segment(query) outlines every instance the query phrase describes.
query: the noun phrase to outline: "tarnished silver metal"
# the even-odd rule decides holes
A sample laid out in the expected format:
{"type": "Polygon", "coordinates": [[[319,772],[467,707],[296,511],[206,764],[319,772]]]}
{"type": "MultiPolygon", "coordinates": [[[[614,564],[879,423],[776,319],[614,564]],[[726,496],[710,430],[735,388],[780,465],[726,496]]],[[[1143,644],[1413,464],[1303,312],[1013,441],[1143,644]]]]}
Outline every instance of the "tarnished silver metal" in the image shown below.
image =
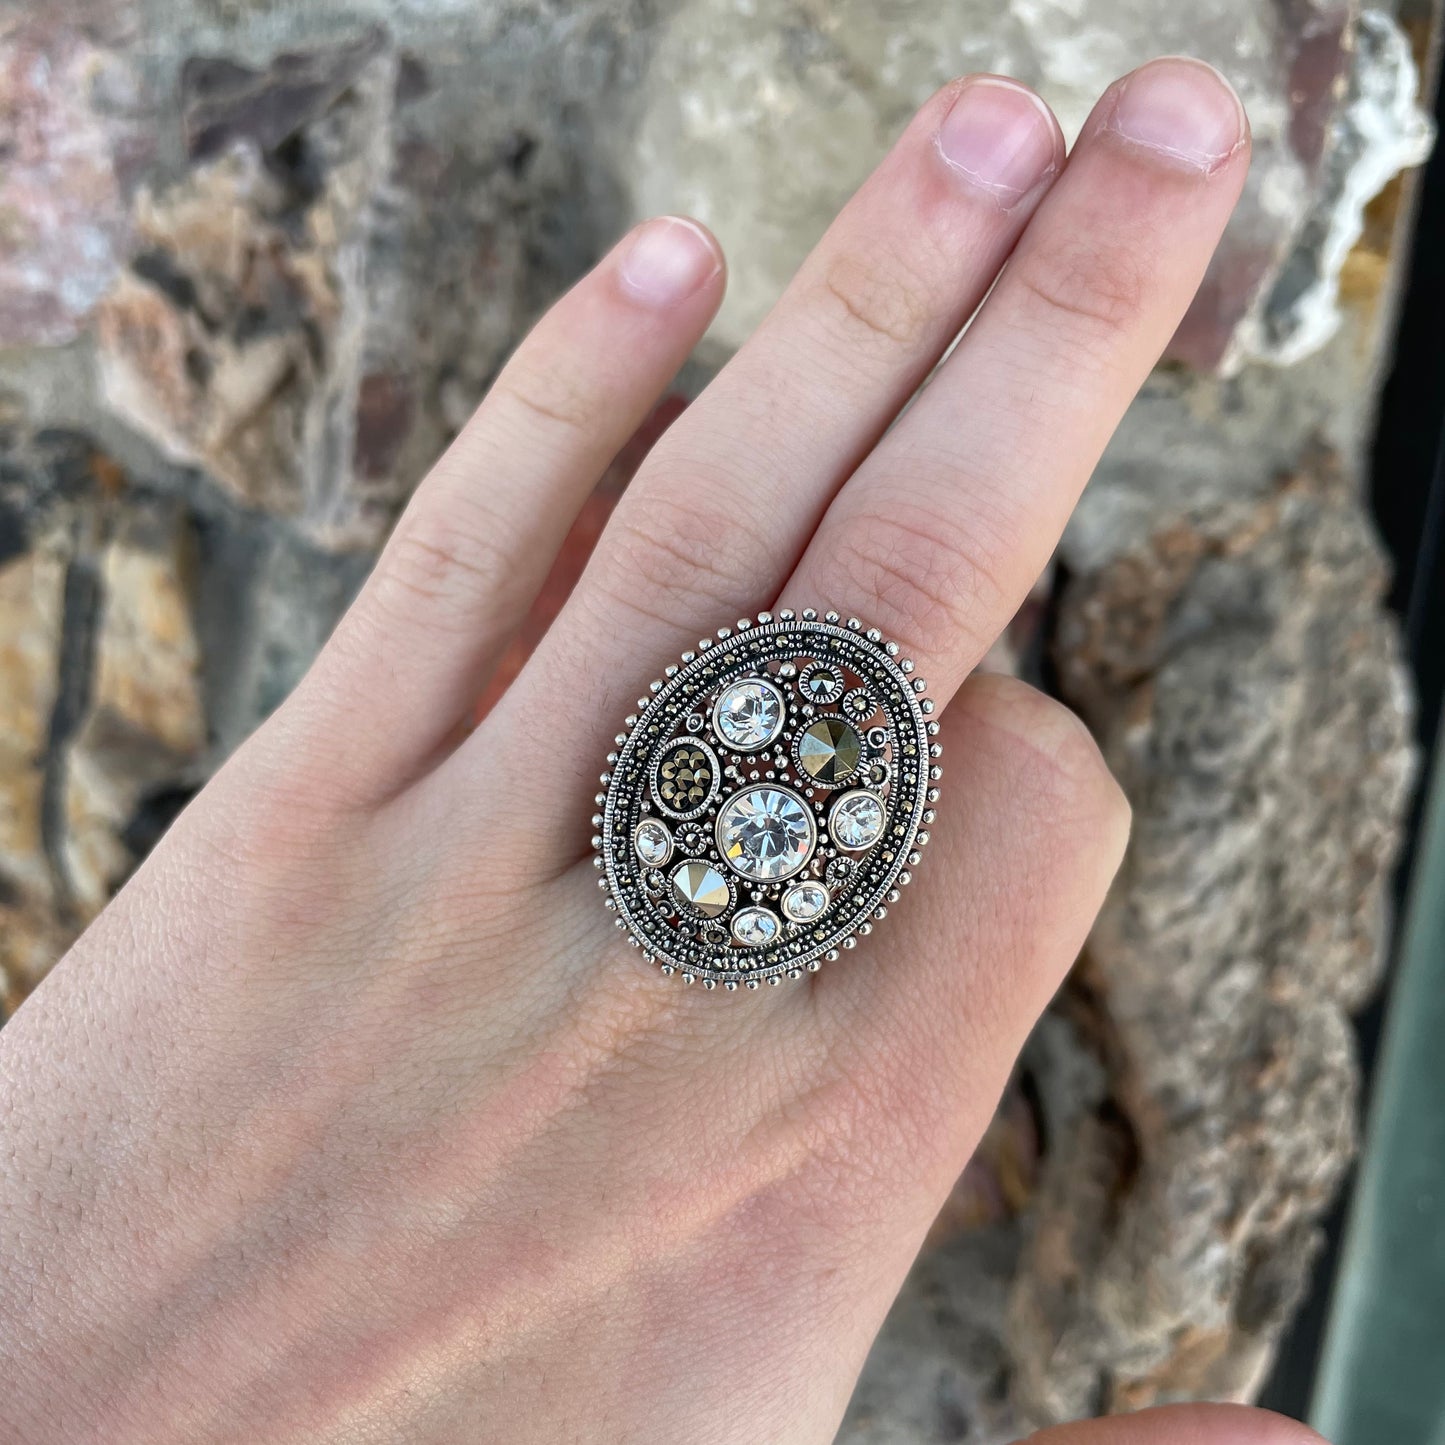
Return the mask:
{"type": "Polygon", "coordinates": [[[645,959],[704,987],[751,988],[816,971],[883,920],[919,861],[938,794],[940,744],[925,684],[896,646],[857,620],[788,609],[720,628],[651,684],[607,757],[593,839],[605,904],[645,959]]]}

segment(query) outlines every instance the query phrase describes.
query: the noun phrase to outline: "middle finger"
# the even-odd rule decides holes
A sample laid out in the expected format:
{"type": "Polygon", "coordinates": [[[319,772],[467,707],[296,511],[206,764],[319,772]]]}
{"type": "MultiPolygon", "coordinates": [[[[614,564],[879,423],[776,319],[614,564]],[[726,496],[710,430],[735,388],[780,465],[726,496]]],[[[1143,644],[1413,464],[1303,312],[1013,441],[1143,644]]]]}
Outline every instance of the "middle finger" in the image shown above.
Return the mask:
{"type": "Polygon", "coordinates": [[[779,601],[855,613],[899,642],[925,670],[931,695],[940,707],[994,641],[1041,572],[1111,434],[1191,302],[1238,196],[1248,164],[1248,125],[1235,94],[1217,71],[1197,61],[1171,57],[1148,64],[1109,89],[1088,121],[1060,182],[1051,190],[965,337],[910,411],[841,489],[779,601]]]}
{"type": "MultiPolygon", "coordinates": [[[[1032,91],[1011,81],[979,75],[936,94],[837,219],[765,322],[656,448],[627,491],[565,609],[492,719],[502,728],[510,718],[574,712],[578,678],[589,679],[587,719],[580,721],[578,788],[593,791],[585,777],[635,696],[641,670],[677,653],[723,620],[766,604],[790,569],[833,494],[886,428],[985,294],[1062,161],[1063,141],[1054,117],[1032,91]]],[[[536,739],[554,757],[555,739],[536,739]]]]}

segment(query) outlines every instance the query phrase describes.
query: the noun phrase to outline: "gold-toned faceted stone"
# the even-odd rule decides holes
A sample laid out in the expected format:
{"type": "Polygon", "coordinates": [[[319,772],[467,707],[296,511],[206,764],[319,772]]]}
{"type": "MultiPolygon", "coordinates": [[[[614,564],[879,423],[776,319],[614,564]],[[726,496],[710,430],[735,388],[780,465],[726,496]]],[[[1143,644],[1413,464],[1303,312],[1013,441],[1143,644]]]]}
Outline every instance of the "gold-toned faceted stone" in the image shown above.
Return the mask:
{"type": "Polygon", "coordinates": [[[732,903],[732,893],[727,879],[715,865],[705,861],[693,860],[681,863],[671,874],[671,888],[676,901],[706,918],[715,918],[726,912],[732,903]]]}
{"type": "Polygon", "coordinates": [[[857,730],[841,718],[825,717],[816,720],[799,735],[796,747],[796,759],[800,768],[814,781],[824,786],[837,786],[849,780],[858,770],[862,755],[862,744],[857,730]]]}
{"type": "Polygon", "coordinates": [[[830,663],[815,659],[804,666],[798,677],[799,690],[807,701],[817,704],[829,705],[835,702],[844,694],[845,682],[841,671],[830,663]]]}
{"type": "Polygon", "coordinates": [[[717,777],[715,760],[710,750],[696,740],[680,740],[664,750],[657,765],[655,791],[660,804],[673,814],[684,815],[698,811],[706,805],[715,790],[717,777]]]}

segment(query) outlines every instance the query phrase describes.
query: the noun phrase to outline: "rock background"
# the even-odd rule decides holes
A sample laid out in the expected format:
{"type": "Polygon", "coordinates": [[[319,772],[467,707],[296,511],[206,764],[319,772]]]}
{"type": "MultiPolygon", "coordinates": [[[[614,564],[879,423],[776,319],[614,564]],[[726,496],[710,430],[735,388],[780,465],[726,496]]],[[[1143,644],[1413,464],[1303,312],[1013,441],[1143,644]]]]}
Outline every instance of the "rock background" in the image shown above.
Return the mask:
{"type": "MultiPolygon", "coordinates": [[[[1395,174],[1427,151],[1415,66],[1434,57],[1436,0],[1405,0],[1362,14],[1353,0],[1004,0],[110,0],[0,0],[0,1013],[16,1006],[228,751],[287,693],[355,588],[411,487],[468,412],[530,319],[638,213],[689,209],[717,226],[735,276],[727,307],[657,423],[671,417],[753,324],[825,221],[929,89],[968,68],[1009,70],[1040,86],[1072,131],[1110,78],[1159,50],[1194,51],[1232,74],[1254,119],[1257,158],[1245,202],[1191,314],[1093,481],[1051,572],[997,654],[1065,696],[1093,725],[1134,801],[1137,828],[1126,868],[1074,976],[1047,1017],[875,1349],[840,1438],[855,1445],[1007,1440],[1034,1423],[1186,1396],[1249,1396],[1306,1281],[1319,1220],[1353,1151],[1357,1073],[1348,1018],[1376,981],[1387,924],[1384,899],[1411,771],[1409,699],[1359,481],[1409,189],[1395,174]]],[[[597,527],[641,443],[605,482],[573,550],[597,527]]]]}

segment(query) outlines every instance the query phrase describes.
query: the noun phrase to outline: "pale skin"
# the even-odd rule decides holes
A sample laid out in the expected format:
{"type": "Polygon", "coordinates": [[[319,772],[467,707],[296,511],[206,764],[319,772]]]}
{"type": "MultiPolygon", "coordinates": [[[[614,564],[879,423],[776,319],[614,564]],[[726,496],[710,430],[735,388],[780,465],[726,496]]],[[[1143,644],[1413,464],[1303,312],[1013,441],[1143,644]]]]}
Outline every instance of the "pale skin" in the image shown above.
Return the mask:
{"type": "MultiPolygon", "coordinates": [[[[0,1441],[7,1445],[551,1442],[825,1445],[925,1231],[975,1145],[1028,1030],[1074,960],[1125,850],[1129,810],[1085,729],[1054,700],[975,668],[1042,568],[1111,431],[1181,318],[1237,197],[1248,162],[1248,125],[1231,91],[1203,65],[1164,60],[1105,93],[1070,157],[1043,102],[1012,81],[974,76],[933,96],[833,225],[756,335],[655,447],[617,509],[561,617],[496,708],[459,742],[459,727],[532,601],[579,506],[704,331],[725,285],[721,252],[701,226],[664,217],[636,229],[542,319],[407,509],[367,585],[294,695],[225,767],[0,1037],[0,1441]],[[757,993],[703,993],[642,964],[602,907],[588,851],[597,771],[640,686],[715,627],[773,605],[838,609],[900,640],[942,708],[946,790],[920,877],[872,939],[814,977],[757,993]],[[889,426],[998,277],[965,339],[897,426],[889,426]]],[[[1048,1445],[1301,1445],[1305,1427],[1236,1406],[1198,1406],[1058,1428],[1048,1445]]]]}

